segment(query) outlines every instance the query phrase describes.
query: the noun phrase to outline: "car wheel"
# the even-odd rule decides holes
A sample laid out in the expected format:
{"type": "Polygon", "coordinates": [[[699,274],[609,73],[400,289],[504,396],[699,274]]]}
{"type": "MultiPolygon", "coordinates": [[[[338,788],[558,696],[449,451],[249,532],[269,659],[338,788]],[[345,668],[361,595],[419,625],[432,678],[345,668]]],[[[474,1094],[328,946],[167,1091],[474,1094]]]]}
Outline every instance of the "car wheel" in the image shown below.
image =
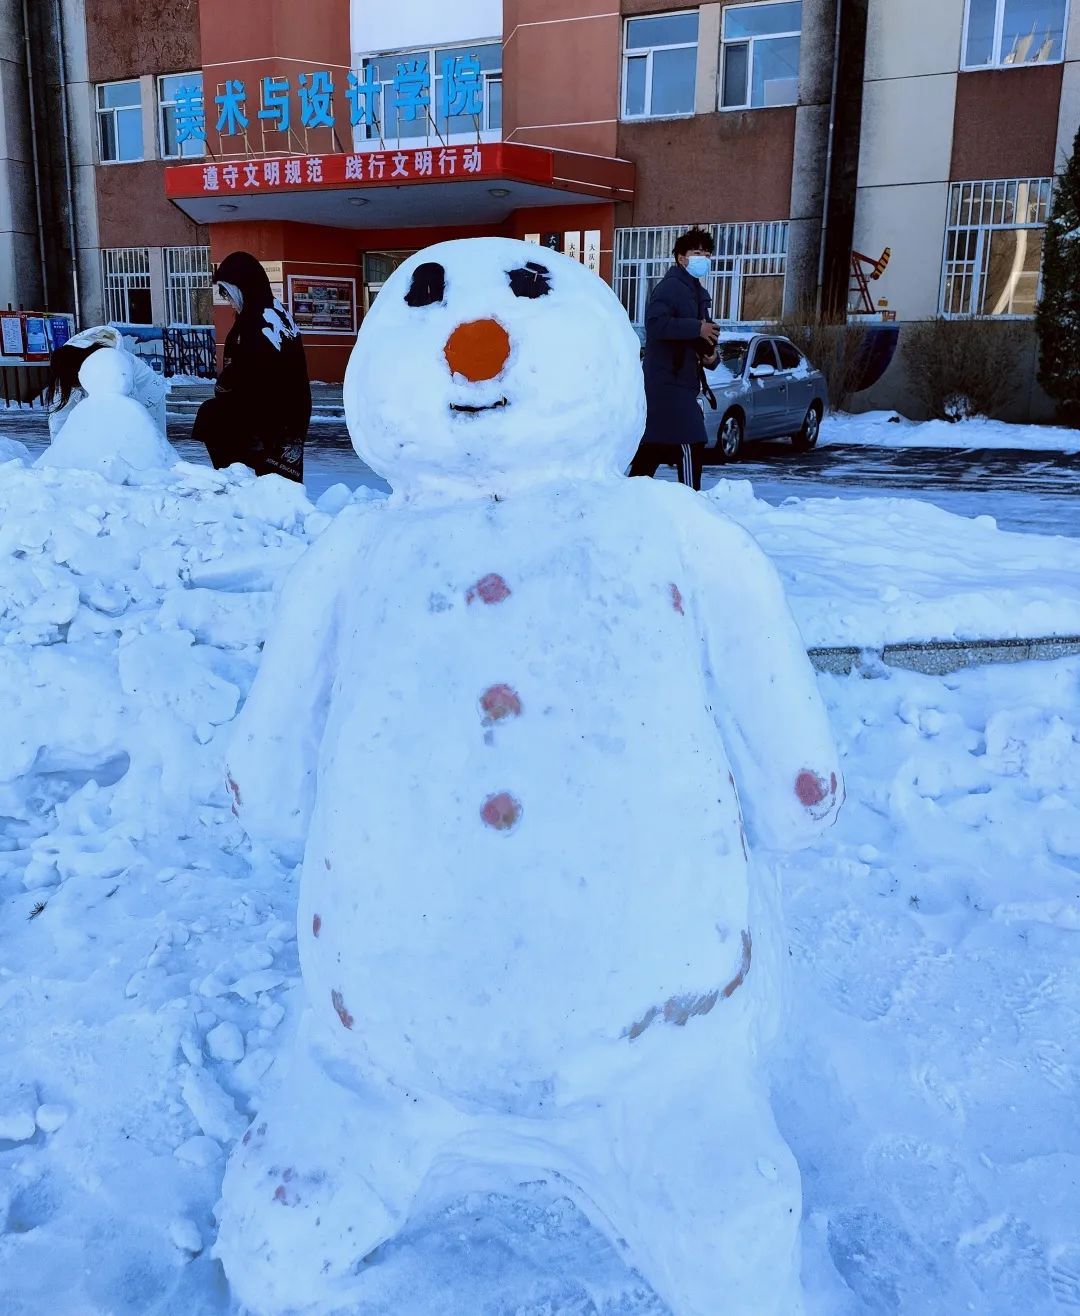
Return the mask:
{"type": "Polygon", "coordinates": [[[743,420],[737,411],[730,411],[722,419],[717,436],[716,449],[722,461],[736,461],[740,455],[744,434],[743,420]]]}
{"type": "Polygon", "coordinates": [[[820,431],[822,412],[820,404],[815,402],[809,408],[800,431],[792,437],[792,443],[797,451],[809,451],[816,446],[820,431]]]}

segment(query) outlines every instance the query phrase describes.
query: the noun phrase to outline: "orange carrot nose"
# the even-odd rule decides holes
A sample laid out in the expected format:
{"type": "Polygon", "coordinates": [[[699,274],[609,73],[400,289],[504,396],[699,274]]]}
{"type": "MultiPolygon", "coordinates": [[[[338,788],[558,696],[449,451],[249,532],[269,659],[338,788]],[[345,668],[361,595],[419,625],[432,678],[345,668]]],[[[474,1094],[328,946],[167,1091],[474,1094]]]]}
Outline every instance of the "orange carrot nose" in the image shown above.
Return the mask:
{"type": "Polygon", "coordinates": [[[452,332],[445,346],[444,353],[451,371],[473,382],[482,382],[496,377],[503,369],[510,352],[510,339],[504,327],[495,320],[490,318],[463,323],[452,332]]]}

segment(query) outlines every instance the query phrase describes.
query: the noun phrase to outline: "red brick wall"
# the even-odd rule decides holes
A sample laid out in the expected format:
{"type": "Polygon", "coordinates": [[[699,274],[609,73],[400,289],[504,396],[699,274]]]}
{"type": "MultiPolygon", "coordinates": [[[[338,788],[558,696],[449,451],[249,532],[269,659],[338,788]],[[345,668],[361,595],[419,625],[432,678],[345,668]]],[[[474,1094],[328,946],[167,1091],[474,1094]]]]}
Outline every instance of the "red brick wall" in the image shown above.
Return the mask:
{"type": "Polygon", "coordinates": [[[954,122],[951,179],[960,180],[1049,176],[1053,175],[1063,64],[1022,66],[960,73],[958,77],[954,122]]]}

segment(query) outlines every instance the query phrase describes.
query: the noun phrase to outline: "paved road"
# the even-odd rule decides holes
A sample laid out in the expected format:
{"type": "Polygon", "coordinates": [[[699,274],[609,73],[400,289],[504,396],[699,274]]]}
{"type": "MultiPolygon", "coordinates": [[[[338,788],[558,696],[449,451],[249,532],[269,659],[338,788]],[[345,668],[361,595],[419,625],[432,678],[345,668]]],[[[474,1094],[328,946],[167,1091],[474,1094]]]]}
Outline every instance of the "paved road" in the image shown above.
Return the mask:
{"type": "MultiPolygon", "coordinates": [[[[775,505],[790,497],[837,497],[847,499],[880,495],[923,499],[960,515],[992,515],[1003,529],[1080,537],[1080,456],[1019,450],[961,450],[876,448],[857,445],[829,445],[805,454],[794,453],[788,442],[749,444],[744,459],[732,465],[706,467],[706,487],[720,478],[750,479],[757,494],[775,505]]],[[[305,462],[308,490],[314,499],[333,483],[387,487],[353,454],[343,419],[317,419],[312,426],[305,462]]],[[[41,412],[0,412],[0,435],[18,438],[36,452],[47,442],[47,428],[41,412]]],[[[190,441],[192,414],[169,414],[169,436],[187,460],[206,461],[204,449],[190,441]]]]}

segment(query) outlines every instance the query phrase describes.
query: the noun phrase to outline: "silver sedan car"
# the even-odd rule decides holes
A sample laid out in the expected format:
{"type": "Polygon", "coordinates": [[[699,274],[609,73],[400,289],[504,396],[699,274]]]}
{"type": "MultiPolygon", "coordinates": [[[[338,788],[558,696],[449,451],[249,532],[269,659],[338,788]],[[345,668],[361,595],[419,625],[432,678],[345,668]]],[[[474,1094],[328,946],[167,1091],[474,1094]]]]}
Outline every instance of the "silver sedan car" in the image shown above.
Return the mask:
{"type": "Polygon", "coordinates": [[[720,358],[717,368],[705,373],[718,405],[714,411],[703,398],[708,445],[724,460],[736,460],[744,441],[788,436],[797,450],[805,451],[815,447],[828,400],[825,378],[788,339],[772,334],[733,333],[723,331],[717,346],[720,358]]]}

